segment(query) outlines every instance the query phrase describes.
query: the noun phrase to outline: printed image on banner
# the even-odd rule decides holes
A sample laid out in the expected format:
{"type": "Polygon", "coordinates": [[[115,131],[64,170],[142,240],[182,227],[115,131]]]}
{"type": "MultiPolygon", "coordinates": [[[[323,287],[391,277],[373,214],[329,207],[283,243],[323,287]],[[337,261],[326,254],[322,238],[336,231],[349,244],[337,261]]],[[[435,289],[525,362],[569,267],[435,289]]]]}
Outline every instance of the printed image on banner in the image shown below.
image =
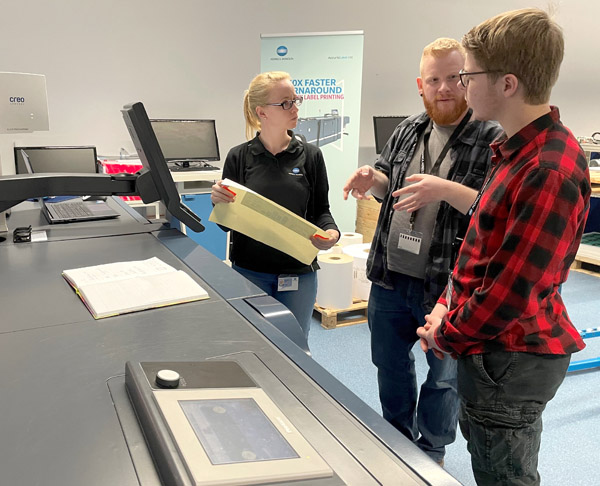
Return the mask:
{"type": "Polygon", "coordinates": [[[299,108],[299,118],[295,133],[303,135],[307,141],[321,148],[326,163],[330,189],[329,197],[332,213],[342,231],[354,231],[356,207],[354,200],[343,201],[341,189],[350,174],[358,165],[360,106],[362,72],[363,32],[349,32],[347,33],[262,35],[261,40],[261,71],[285,71],[290,74],[297,95],[303,96],[304,102],[299,108]]]}

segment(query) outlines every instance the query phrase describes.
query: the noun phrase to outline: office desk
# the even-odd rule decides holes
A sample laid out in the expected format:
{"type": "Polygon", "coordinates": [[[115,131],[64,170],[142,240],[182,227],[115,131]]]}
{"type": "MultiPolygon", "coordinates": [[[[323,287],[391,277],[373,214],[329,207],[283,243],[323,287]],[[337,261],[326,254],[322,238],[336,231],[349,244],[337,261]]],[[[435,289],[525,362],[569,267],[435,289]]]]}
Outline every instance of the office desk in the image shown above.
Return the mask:
{"type": "Polygon", "coordinates": [[[350,484],[455,485],[459,484],[310,358],[285,335],[254,310],[252,300],[263,296],[262,292],[202,248],[177,231],[145,222],[119,201],[111,201],[123,214],[118,220],[47,227],[33,207],[17,207],[9,219],[9,230],[25,222],[48,230],[48,242],[15,244],[9,241],[0,244],[1,294],[0,343],[0,438],[0,483],[15,486],[40,484],[54,486],[161,485],[126,393],[123,375],[126,361],[193,361],[209,359],[234,359],[250,370],[261,366],[260,383],[338,474],[331,479],[294,482],[297,486],[350,484]],[[145,259],[154,256],[188,273],[210,292],[208,300],[108,318],[96,322],[61,275],[63,269],[120,261],[145,259]],[[349,464],[345,457],[353,457],[354,464],[349,464]]]}

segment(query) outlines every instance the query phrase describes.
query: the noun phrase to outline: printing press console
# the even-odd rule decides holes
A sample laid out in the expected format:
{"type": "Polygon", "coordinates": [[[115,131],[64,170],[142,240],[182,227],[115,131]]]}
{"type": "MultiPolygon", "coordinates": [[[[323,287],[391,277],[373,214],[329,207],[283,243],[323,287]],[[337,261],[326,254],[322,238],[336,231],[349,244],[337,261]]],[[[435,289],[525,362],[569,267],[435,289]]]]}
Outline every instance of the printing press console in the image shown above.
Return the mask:
{"type": "Polygon", "coordinates": [[[119,199],[107,200],[121,215],[119,219],[48,226],[35,203],[27,202],[16,206],[8,219],[9,235],[17,227],[32,225],[33,232],[46,231],[47,241],[15,243],[10,238],[0,244],[1,299],[0,336],[0,438],[0,483],[13,486],[41,484],[53,486],[260,484],[333,485],[456,485],[460,484],[322,368],[287,333],[281,315],[293,326],[295,319],[284,307],[277,325],[269,322],[267,309],[277,303],[179,231],[141,217],[119,199]],[[121,261],[142,260],[155,256],[177,269],[185,270],[210,293],[207,300],[95,320],[60,274],[65,269],[121,261]]]}

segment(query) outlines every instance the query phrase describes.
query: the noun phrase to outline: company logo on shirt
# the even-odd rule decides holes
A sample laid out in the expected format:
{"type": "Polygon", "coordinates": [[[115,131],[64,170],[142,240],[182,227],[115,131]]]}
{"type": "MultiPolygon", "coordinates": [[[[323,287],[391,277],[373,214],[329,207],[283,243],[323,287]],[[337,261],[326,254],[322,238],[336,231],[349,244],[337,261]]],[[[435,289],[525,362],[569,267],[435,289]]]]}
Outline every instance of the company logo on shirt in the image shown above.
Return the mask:
{"type": "Polygon", "coordinates": [[[282,45],[282,46],[277,47],[277,49],[276,51],[279,56],[285,56],[288,52],[288,51],[287,47],[282,45]]]}
{"type": "Polygon", "coordinates": [[[300,168],[296,167],[294,167],[290,173],[289,171],[289,175],[296,176],[302,176],[302,174],[300,172],[300,168]]]}

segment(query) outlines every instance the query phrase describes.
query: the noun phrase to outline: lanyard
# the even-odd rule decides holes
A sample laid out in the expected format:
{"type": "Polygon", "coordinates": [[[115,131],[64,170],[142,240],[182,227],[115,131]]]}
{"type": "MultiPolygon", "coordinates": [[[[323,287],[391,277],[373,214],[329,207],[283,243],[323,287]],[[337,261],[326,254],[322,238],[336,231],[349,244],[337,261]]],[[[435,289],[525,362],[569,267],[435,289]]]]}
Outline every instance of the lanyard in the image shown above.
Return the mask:
{"type": "MultiPolygon", "coordinates": [[[[454,130],[442,149],[436,161],[431,168],[430,174],[437,174],[441,165],[451,146],[457,139],[470,119],[472,112],[469,110],[454,130]]],[[[426,174],[426,160],[430,159],[429,155],[428,144],[431,131],[426,131],[423,140],[423,152],[420,159],[420,174],[426,174]]],[[[410,230],[413,231],[417,211],[414,211],[411,215],[409,225],[410,223],[410,230]]]]}
{"type": "Polygon", "coordinates": [[[468,216],[471,217],[476,209],[484,192],[490,183],[494,175],[500,164],[498,163],[491,171],[488,177],[479,191],[471,207],[467,213],[468,216]]]}

